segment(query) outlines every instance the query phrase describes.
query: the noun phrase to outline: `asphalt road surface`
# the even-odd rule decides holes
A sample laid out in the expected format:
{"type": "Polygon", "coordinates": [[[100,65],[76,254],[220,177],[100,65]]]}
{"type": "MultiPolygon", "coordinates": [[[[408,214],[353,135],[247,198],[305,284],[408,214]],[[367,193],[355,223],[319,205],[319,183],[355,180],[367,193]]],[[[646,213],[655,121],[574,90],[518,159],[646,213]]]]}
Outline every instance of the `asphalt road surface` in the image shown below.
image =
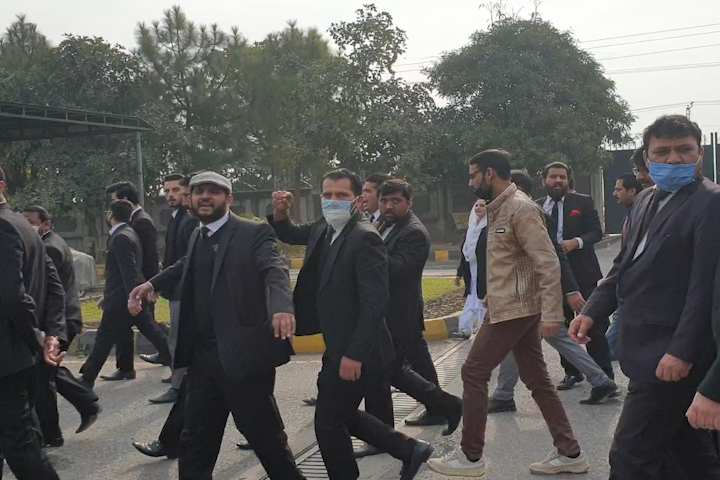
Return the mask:
{"type": "MultiPolygon", "coordinates": [[[[62,479],[83,480],[127,479],[132,480],[161,480],[177,478],[177,460],[150,459],[135,451],[131,444],[132,440],[150,441],[156,438],[171,406],[149,404],[147,399],[162,393],[167,386],[159,381],[169,373],[167,368],[145,364],[138,358],[136,365],[138,375],[135,381],[109,382],[98,380],[96,390],[104,410],[98,421],[90,430],[78,435],[73,434],[79,423],[79,416],[64,399],[59,399],[61,422],[66,441],[64,447],[47,451],[62,479]]],[[[517,413],[493,415],[488,422],[486,458],[491,470],[488,479],[505,480],[536,478],[527,470],[529,463],[542,459],[552,448],[551,438],[538,410],[524,386],[520,385],[516,390],[517,413]]],[[[585,381],[572,391],[560,393],[576,434],[593,467],[588,475],[560,477],[599,480],[608,478],[607,456],[614,428],[622,406],[622,399],[598,406],[583,406],[577,402],[589,394],[591,388],[585,381]]],[[[320,367],[320,355],[302,355],[278,370],[276,397],[294,451],[311,441],[313,409],[302,405],[302,399],[314,395],[316,375],[320,367]]],[[[245,473],[250,480],[258,463],[252,452],[237,451],[235,444],[239,436],[230,418],[214,476],[218,480],[242,479],[245,473]]],[[[399,477],[399,463],[385,455],[360,461],[361,478],[393,479],[399,477]]],[[[460,439],[460,430],[450,437],[442,437],[437,427],[423,429],[404,427],[406,433],[426,439],[435,445],[438,455],[456,446],[460,439]]],[[[546,347],[546,357],[553,380],[559,381],[563,376],[556,351],[546,347]]],[[[455,340],[431,341],[431,351],[435,359],[458,344],[455,340]]],[[[618,249],[618,244],[598,251],[603,270],[607,272],[618,249]]],[[[423,467],[417,478],[425,480],[445,478],[423,467]]],[[[82,364],[83,358],[70,358],[65,363],[75,374],[82,364]]],[[[457,377],[448,388],[456,394],[461,392],[461,382],[457,377]]],[[[104,366],[103,373],[114,371],[114,358],[104,366]]],[[[434,271],[454,273],[454,268],[436,267],[434,271]]],[[[627,380],[619,373],[618,383],[626,389],[627,380]]],[[[5,478],[14,479],[5,465],[5,478]]]]}

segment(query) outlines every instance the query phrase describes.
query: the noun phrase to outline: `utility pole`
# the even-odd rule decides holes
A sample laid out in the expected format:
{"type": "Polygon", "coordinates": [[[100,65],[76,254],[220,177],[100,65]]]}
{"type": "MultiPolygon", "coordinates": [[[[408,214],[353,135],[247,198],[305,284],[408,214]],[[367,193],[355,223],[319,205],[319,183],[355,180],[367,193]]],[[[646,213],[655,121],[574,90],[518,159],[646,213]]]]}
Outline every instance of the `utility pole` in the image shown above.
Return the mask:
{"type": "Polygon", "coordinates": [[[693,107],[694,103],[694,102],[695,101],[691,102],[690,103],[686,108],[686,115],[689,119],[691,116],[691,111],[693,107]]]}

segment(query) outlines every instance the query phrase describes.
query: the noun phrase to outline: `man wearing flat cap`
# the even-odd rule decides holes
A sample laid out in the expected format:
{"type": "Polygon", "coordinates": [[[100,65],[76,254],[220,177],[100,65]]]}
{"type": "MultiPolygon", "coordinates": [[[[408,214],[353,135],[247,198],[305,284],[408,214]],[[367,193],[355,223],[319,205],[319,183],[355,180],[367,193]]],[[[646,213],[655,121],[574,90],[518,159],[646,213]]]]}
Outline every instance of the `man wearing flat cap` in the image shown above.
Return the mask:
{"type": "Polygon", "coordinates": [[[179,479],[210,479],[219,452],[228,415],[232,413],[236,426],[247,439],[271,479],[280,480],[304,479],[295,464],[274,398],[275,368],[288,362],[293,351],[289,339],[294,332],[295,322],[289,274],[276,248],[277,238],[269,225],[239,218],[229,211],[233,200],[231,181],[215,172],[203,172],[192,177],[190,183],[192,211],[202,226],[191,236],[186,256],[132,292],[128,303],[131,313],[139,312],[142,300],[180,279],[180,316],[174,368],[188,367],[185,422],[179,445],[179,479]]]}

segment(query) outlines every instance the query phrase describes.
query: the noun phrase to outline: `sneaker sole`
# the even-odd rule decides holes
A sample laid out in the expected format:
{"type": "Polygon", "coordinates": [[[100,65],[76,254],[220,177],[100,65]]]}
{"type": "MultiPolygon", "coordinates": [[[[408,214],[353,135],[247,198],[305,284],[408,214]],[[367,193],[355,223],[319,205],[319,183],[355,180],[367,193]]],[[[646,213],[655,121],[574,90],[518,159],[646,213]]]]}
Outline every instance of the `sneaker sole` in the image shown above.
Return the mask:
{"type": "Polygon", "coordinates": [[[590,470],[590,466],[587,462],[584,465],[568,466],[554,468],[551,468],[547,470],[543,470],[530,467],[530,473],[538,475],[553,475],[566,473],[571,474],[581,474],[586,473],[590,470]]]}
{"type": "Polygon", "coordinates": [[[484,479],[487,478],[487,469],[469,470],[456,470],[445,467],[445,465],[441,463],[439,464],[434,463],[431,459],[426,464],[430,469],[438,473],[449,476],[467,477],[484,479]]]}

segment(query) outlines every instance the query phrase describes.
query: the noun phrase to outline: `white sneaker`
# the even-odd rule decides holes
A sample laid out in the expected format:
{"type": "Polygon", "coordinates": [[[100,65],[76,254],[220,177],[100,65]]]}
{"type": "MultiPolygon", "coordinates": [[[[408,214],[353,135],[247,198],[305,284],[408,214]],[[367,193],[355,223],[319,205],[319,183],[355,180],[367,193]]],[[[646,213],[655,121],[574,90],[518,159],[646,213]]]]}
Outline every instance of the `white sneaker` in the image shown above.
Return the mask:
{"type": "Polygon", "coordinates": [[[543,461],[534,463],[530,465],[530,471],[534,474],[548,475],[566,473],[585,473],[589,471],[590,466],[583,452],[576,458],[571,458],[561,455],[554,451],[547,456],[543,461]]]}
{"type": "Polygon", "coordinates": [[[481,459],[476,462],[469,461],[461,448],[457,447],[456,449],[452,450],[440,458],[431,459],[427,461],[428,467],[434,471],[444,475],[455,476],[470,477],[485,478],[487,471],[485,462],[481,459]]]}

